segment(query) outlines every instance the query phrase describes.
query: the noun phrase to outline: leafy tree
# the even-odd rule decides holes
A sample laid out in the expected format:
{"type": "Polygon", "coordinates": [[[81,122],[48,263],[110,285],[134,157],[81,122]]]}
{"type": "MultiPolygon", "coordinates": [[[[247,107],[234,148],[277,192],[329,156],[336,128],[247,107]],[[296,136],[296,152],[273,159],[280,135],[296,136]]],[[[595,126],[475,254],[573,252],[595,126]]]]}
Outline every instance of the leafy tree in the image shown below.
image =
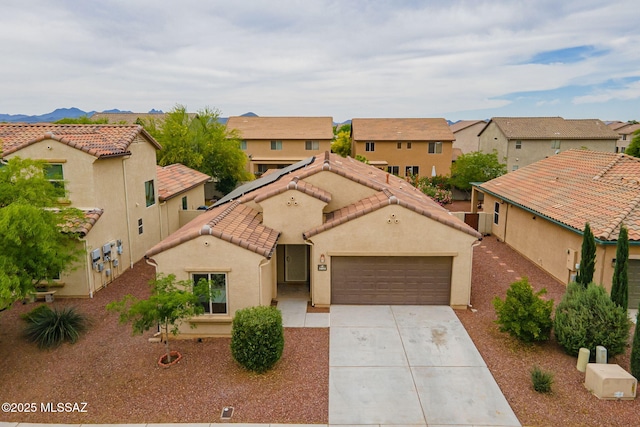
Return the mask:
{"type": "Polygon", "coordinates": [[[63,118],[53,123],[58,124],[107,124],[109,123],[107,118],[98,119],[94,120],[85,115],[75,118],[63,118]]]}
{"type": "Polygon", "coordinates": [[[185,106],[178,105],[164,117],[164,121],[159,124],[154,121],[144,124],[147,131],[164,147],[157,152],[157,160],[159,165],[164,166],[175,163],[180,163],[211,176],[217,181],[217,187],[220,192],[227,193],[234,189],[239,182],[251,179],[251,175],[245,169],[247,158],[244,152],[240,148],[240,136],[237,132],[227,130],[226,126],[218,122],[220,111],[207,108],[200,110],[194,117],[188,114],[185,106]]]}
{"type": "Polygon", "coordinates": [[[351,144],[350,129],[348,130],[340,130],[335,136],[332,142],[331,147],[331,151],[343,157],[351,156],[351,144]]]}
{"type": "Polygon", "coordinates": [[[45,163],[16,157],[8,160],[0,169],[0,249],[0,309],[33,293],[36,287],[49,282],[61,272],[69,270],[74,262],[78,260],[81,249],[78,244],[78,236],[73,231],[73,225],[82,222],[83,215],[80,211],[70,208],[57,207],[59,192],[45,177],[45,163]]]}
{"type": "Polygon", "coordinates": [[[626,148],[625,153],[626,154],[636,157],[640,157],[640,130],[638,130],[634,132],[632,140],[628,147],[626,148]]]}
{"type": "MultiPolygon", "coordinates": [[[[179,322],[203,313],[204,310],[200,302],[202,296],[207,294],[208,284],[203,279],[191,293],[192,281],[176,281],[175,275],[159,275],[148,283],[152,286],[152,294],[146,299],[139,299],[131,295],[124,296],[121,300],[112,302],[106,306],[107,310],[119,312],[119,323],[132,323],[133,334],[141,334],[159,324],[165,335],[165,342],[166,362],[171,364],[171,354],[169,344],[169,334],[178,335],[179,322]]],[[[191,323],[192,328],[197,325],[191,323]]]]}
{"type": "Polygon", "coordinates": [[[359,154],[355,156],[355,160],[359,161],[366,164],[369,164],[369,162],[367,158],[364,156],[359,154]]]}
{"type": "Polygon", "coordinates": [[[622,307],[626,310],[628,307],[628,260],[629,250],[628,231],[626,227],[622,224],[617,242],[616,255],[616,260],[612,282],[611,299],[618,305],[622,307]]]}
{"type": "Polygon", "coordinates": [[[589,223],[587,221],[583,234],[583,239],[581,251],[581,258],[579,268],[576,279],[576,282],[580,284],[585,288],[592,282],[595,269],[596,253],[596,245],[594,236],[591,231],[589,223]]]}
{"type": "Polygon", "coordinates": [[[636,316],[636,325],[633,338],[632,349],[630,359],[630,366],[631,374],[638,379],[640,378],[640,327],[637,326],[640,324],[640,305],[639,307],[638,313],[636,316]]]}
{"type": "Polygon", "coordinates": [[[467,191],[472,188],[471,182],[485,182],[500,176],[506,173],[506,165],[499,162],[497,151],[495,150],[491,153],[483,153],[478,151],[460,155],[452,165],[450,183],[458,189],[467,191]]]}

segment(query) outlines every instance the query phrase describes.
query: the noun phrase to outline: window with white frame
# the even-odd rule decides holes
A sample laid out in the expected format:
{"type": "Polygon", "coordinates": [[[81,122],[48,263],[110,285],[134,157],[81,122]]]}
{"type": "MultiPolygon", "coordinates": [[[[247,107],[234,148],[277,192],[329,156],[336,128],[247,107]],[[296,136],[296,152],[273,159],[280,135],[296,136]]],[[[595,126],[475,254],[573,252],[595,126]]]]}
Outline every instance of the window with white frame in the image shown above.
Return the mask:
{"type": "Polygon", "coordinates": [[[442,142],[429,142],[428,151],[429,154],[441,154],[442,152],[442,142]]]}
{"type": "Polygon", "coordinates": [[[209,314],[228,314],[227,299],[227,273],[213,273],[192,273],[194,289],[198,286],[202,286],[201,290],[204,292],[200,297],[200,302],[204,309],[204,313],[209,314]]]}
{"type": "Polygon", "coordinates": [[[188,208],[188,201],[187,196],[183,196],[181,200],[182,210],[187,210],[188,208]]]}
{"type": "Polygon", "coordinates": [[[522,145],[522,141],[521,140],[517,140],[515,143],[515,149],[521,149],[522,145]]]}
{"type": "Polygon", "coordinates": [[[245,140],[241,140],[240,143],[240,149],[242,150],[246,150],[247,148],[247,141],[245,140]]]}
{"type": "Polygon", "coordinates": [[[282,150],[282,141],[280,140],[275,140],[271,141],[271,150],[282,150]]]}
{"type": "Polygon", "coordinates": [[[406,144],[406,148],[409,149],[413,148],[412,147],[412,143],[411,142],[407,142],[406,144]]]}
{"type": "Polygon", "coordinates": [[[140,218],[138,220],[138,232],[139,234],[143,234],[143,220],[144,219],[140,218]]]}
{"type": "Polygon", "coordinates": [[[418,176],[419,174],[419,166],[406,166],[405,171],[405,176],[418,176]]]}
{"type": "Polygon", "coordinates": [[[305,144],[305,150],[319,150],[319,141],[306,141],[305,144]]]}
{"type": "Polygon", "coordinates": [[[365,151],[367,152],[371,152],[375,151],[375,142],[372,142],[370,141],[365,143],[365,151]]]}
{"type": "Polygon", "coordinates": [[[517,165],[513,165],[512,167],[512,171],[515,171],[519,169],[519,166],[517,165]]]}
{"type": "Polygon", "coordinates": [[[387,172],[397,176],[399,175],[399,166],[388,166],[387,168],[387,172]]]}
{"type": "Polygon", "coordinates": [[[493,221],[495,225],[499,224],[500,202],[495,202],[494,205],[494,216],[493,221]]]}
{"type": "Polygon", "coordinates": [[[552,141],[551,142],[551,148],[554,149],[560,149],[560,141],[558,140],[554,140],[552,141]]]}
{"type": "Polygon", "coordinates": [[[397,149],[401,149],[402,148],[402,144],[401,142],[397,142],[397,149]]]}

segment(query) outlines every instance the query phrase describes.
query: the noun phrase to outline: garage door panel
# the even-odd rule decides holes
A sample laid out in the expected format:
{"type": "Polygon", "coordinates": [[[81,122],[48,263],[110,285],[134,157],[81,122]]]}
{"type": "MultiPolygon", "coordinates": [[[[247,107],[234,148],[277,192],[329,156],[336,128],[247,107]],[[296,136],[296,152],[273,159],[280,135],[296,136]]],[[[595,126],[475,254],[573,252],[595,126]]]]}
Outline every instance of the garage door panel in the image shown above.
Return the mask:
{"type": "Polygon", "coordinates": [[[393,304],[402,305],[449,304],[450,297],[452,257],[331,257],[332,303],[337,304],[393,304]]]}

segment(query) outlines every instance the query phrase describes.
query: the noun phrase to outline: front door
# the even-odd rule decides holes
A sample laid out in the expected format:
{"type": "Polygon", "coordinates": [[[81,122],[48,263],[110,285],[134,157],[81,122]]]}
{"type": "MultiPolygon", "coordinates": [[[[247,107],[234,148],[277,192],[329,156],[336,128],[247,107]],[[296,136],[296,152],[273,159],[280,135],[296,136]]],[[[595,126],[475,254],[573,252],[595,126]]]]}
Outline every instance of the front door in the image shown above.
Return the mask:
{"type": "Polygon", "coordinates": [[[303,282],[307,280],[308,261],[307,258],[307,245],[285,245],[285,281],[289,282],[292,281],[298,281],[303,282]]]}

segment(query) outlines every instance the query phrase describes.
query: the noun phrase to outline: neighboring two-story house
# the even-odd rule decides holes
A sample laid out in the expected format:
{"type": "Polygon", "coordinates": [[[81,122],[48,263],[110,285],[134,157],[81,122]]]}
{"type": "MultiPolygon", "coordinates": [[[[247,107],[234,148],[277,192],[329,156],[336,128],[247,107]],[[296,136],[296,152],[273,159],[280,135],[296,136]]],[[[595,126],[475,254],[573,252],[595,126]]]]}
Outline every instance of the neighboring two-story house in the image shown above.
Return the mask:
{"type": "Polygon", "coordinates": [[[482,235],[402,179],[351,158],[344,158],[327,152],[270,173],[235,190],[220,200],[210,209],[149,250],[146,255],[159,273],[175,274],[178,280],[208,280],[216,292],[203,303],[206,314],[189,320],[181,329],[181,334],[196,336],[229,335],[235,311],[249,306],[268,305],[278,297],[278,283],[299,286],[315,307],[333,304],[434,304],[465,308],[470,301],[473,246],[482,235]],[[188,326],[194,323],[198,325],[194,330],[188,326]]]}
{"type": "Polygon", "coordinates": [[[640,130],[640,124],[627,122],[614,121],[606,124],[619,135],[619,137],[616,148],[616,152],[624,153],[626,149],[629,145],[633,139],[634,135],[636,131],[640,130]]]}
{"type": "Polygon", "coordinates": [[[450,175],[452,156],[452,147],[454,136],[445,119],[439,118],[354,118],[352,122],[351,134],[352,144],[351,152],[353,157],[360,155],[366,158],[370,164],[398,176],[405,177],[411,175],[421,176],[450,175]]]}
{"type": "MultiPolygon", "coordinates": [[[[62,273],[56,284],[56,296],[91,296],[141,259],[146,251],[162,239],[163,235],[161,225],[162,219],[158,194],[161,189],[159,185],[155,159],[159,145],[140,125],[96,125],[0,124],[0,142],[4,160],[16,156],[48,161],[52,178],[57,186],[64,186],[65,199],[60,201],[85,211],[86,223],[80,227],[81,244],[86,253],[75,270],[62,273]]],[[[167,235],[176,229],[165,228],[167,235]]],[[[181,194],[174,186],[171,192],[181,194]]],[[[201,201],[194,199],[194,204],[201,201]]]]}
{"type": "Polygon", "coordinates": [[[233,116],[227,120],[227,130],[237,132],[241,140],[241,147],[248,157],[248,171],[258,176],[270,169],[277,169],[286,167],[310,156],[330,150],[333,133],[333,122],[331,117],[269,117],[247,116],[233,116]]]}
{"type": "Polygon", "coordinates": [[[454,135],[455,139],[453,143],[453,149],[460,149],[461,153],[464,154],[479,151],[479,139],[478,135],[483,129],[487,122],[483,120],[461,120],[450,125],[450,128],[454,135]]]}
{"type": "Polygon", "coordinates": [[[555,154],[574,148],[608,152],[615,152],[618,134],[610,129],[605,123],[598,119],[564,119],[560,117],[493,117],[479,133],[479,151],[490,153],[496,149],[500,161],[506,163],[508,172],[513,171],[555,154]]]}

